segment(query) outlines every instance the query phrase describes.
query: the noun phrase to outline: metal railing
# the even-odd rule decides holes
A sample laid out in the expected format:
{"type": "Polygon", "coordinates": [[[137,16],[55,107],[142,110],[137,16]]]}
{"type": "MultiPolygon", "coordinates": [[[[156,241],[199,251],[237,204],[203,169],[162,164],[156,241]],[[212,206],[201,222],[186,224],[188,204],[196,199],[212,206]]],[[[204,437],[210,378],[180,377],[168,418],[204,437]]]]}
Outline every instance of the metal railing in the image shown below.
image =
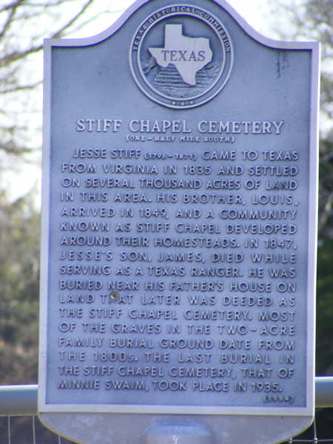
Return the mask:
{"type": "MultiPolygon", "coordinates": [[[[19,385],[17,386],[0,386],[0,416],[33,416],[37,414],[37,397],[38,385],[19,385]]],[[[316,392],[316,408],[326,408],[333,407],[333,377],[317,377],[315,382],[316,392]]]]}
{"type": "MultiPolygon", "coordinates": [[[[4,423],[0,428],[1,444],[5,438],[7,444],[22,444],[21,438],[15,439],[15,430],[22,429],[22,423],[16,429],[15,418],[24,417],[31,417],[30,422],[26,424],[28,436],[25,442],[35,444],[39,444],[47,442],[56,442],[59,444],[70,444],[70,442],[56,435],[52,435],[46,429],[42,430],[43,426],[41,425],[36,417],[37,413],[37,399],[38,385],[20,385],[16,386],[0,386],[0,417],[3,417],[4,423]],[[44,435],[47,431],[48,435],[44,435]]],[[[328,408],[333,407],[333,377],[317,377],[315,382],[316,392],[316,408],[328,408]]],[[[316,444],[333,444],[333,439],[320,438],[317,431],[316,420],[315,420],[311,434],[311,438],[294,438],[289,440],[288,444],[303,444],[307,443],[316,444]]]]}

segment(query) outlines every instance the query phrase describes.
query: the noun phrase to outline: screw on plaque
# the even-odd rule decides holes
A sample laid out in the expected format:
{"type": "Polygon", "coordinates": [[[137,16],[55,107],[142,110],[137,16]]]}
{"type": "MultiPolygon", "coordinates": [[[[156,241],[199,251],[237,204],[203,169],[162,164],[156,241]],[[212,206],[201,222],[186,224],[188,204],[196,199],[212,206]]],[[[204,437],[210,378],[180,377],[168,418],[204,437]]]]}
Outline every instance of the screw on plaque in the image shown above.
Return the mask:
{"type": "Polygon", "coordinates": [[[119,293],[116,291],[112,291],[111,295],[110,293],[110,298],[114,301],[118,300],[119,297],[119,293]]]}

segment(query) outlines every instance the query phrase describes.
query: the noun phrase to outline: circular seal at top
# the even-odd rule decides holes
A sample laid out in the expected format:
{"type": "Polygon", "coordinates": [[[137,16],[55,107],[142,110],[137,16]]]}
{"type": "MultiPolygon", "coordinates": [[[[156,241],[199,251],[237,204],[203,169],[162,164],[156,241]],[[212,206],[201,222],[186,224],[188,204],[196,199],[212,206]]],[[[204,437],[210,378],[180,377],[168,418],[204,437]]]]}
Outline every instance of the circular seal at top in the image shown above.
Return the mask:
{"type": "Polygon", "coordinates": [[[173,5],[157,10],[145,19],[138,28],[132,40],[130,51],[130,64],[132,73],[139,88],[152,100],[167,107],[177,109],[184,109],[196,107],[207,102],[216,96],[226,84],[230,76],[233,64],[233,46],[229,35],[225,27],[217,17],[200,7],[187,5],[173,5]]]}

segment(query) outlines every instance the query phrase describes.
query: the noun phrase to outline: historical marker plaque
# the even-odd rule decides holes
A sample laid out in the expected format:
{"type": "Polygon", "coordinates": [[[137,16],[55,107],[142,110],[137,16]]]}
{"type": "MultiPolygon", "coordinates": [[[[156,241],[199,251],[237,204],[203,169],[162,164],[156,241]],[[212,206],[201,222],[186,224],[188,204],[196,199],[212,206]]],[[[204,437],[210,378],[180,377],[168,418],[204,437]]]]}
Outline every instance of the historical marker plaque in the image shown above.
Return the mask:
{"type": "Polygon", "coordinates": [[[44,175],[41,365],[41,412],[101,412],[155,414],[195,414],[313,416],[314,296],[316,232],[316,185],[317,181],[316,124],[318,76],[318,48],[316,43],[278,43],[256,35],[229,6],[208,0],[175,3],[153,0],[133,9],[112,29],[92,39],[51,41],[46,44],[46,85],[44,175]]]}

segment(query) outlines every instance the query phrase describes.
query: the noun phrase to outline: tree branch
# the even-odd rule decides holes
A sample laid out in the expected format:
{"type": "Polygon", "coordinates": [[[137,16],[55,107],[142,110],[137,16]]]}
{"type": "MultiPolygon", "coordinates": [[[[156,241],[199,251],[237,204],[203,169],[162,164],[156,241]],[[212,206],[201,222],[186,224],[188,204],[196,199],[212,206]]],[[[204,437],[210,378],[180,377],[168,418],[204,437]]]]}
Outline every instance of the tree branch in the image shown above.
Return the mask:
{"type": "Polygon", "coordinates": [[[13,2],[8,4],[1,7],[0,8],[0,13],[3,12],[10,10],[14,8],[15,8],[15,7],[20,0],[16,0],[13,2]]]}
{"type": "Polygon", "coordinates": [[[91,6],[94,1],[95,0],[87,0],[87,1],[77,13],[69,20],[57,31],[51,35],[51,38],[57,38],[61,36],[67,29],[71,27],[86,10],[91,6]]]}
{"type": "Polygon", "coordinates": [[[12,142],[7,142],[9,143],[0,143],[0,150],[8,154],[16,156],[24,154],[29,154],[33,152],[33,148],[29,148],[24,146],[19,146],[12,142]]]}
{"type": "Polygon", "coordinates": [[[37,86],[42,84],[42,83],[41,79],[40,81],[37,81],[31,84],[22,85],[18,85],[11,87],[5,87],[3,90],[0,85],[0,94],[8,94],[16,92],[31,90],[32,90],[37,87],[37,86]]]}
{"type": "MultiPolygon", "coordinates": [[[[32,54],[39,52],[43,47],[43,43],[39,43],[21,51],[14,51],[4,56],[0,59],[0,68],[11,64],[32,54]]],[[[58,30],[51,34],[50,38],[57,38],[61,37],[64,33],[66,31],[73,25],[92,4],[95,0],[87,0],[77,13],[73,16],[63,25],[58,30]]]]}

